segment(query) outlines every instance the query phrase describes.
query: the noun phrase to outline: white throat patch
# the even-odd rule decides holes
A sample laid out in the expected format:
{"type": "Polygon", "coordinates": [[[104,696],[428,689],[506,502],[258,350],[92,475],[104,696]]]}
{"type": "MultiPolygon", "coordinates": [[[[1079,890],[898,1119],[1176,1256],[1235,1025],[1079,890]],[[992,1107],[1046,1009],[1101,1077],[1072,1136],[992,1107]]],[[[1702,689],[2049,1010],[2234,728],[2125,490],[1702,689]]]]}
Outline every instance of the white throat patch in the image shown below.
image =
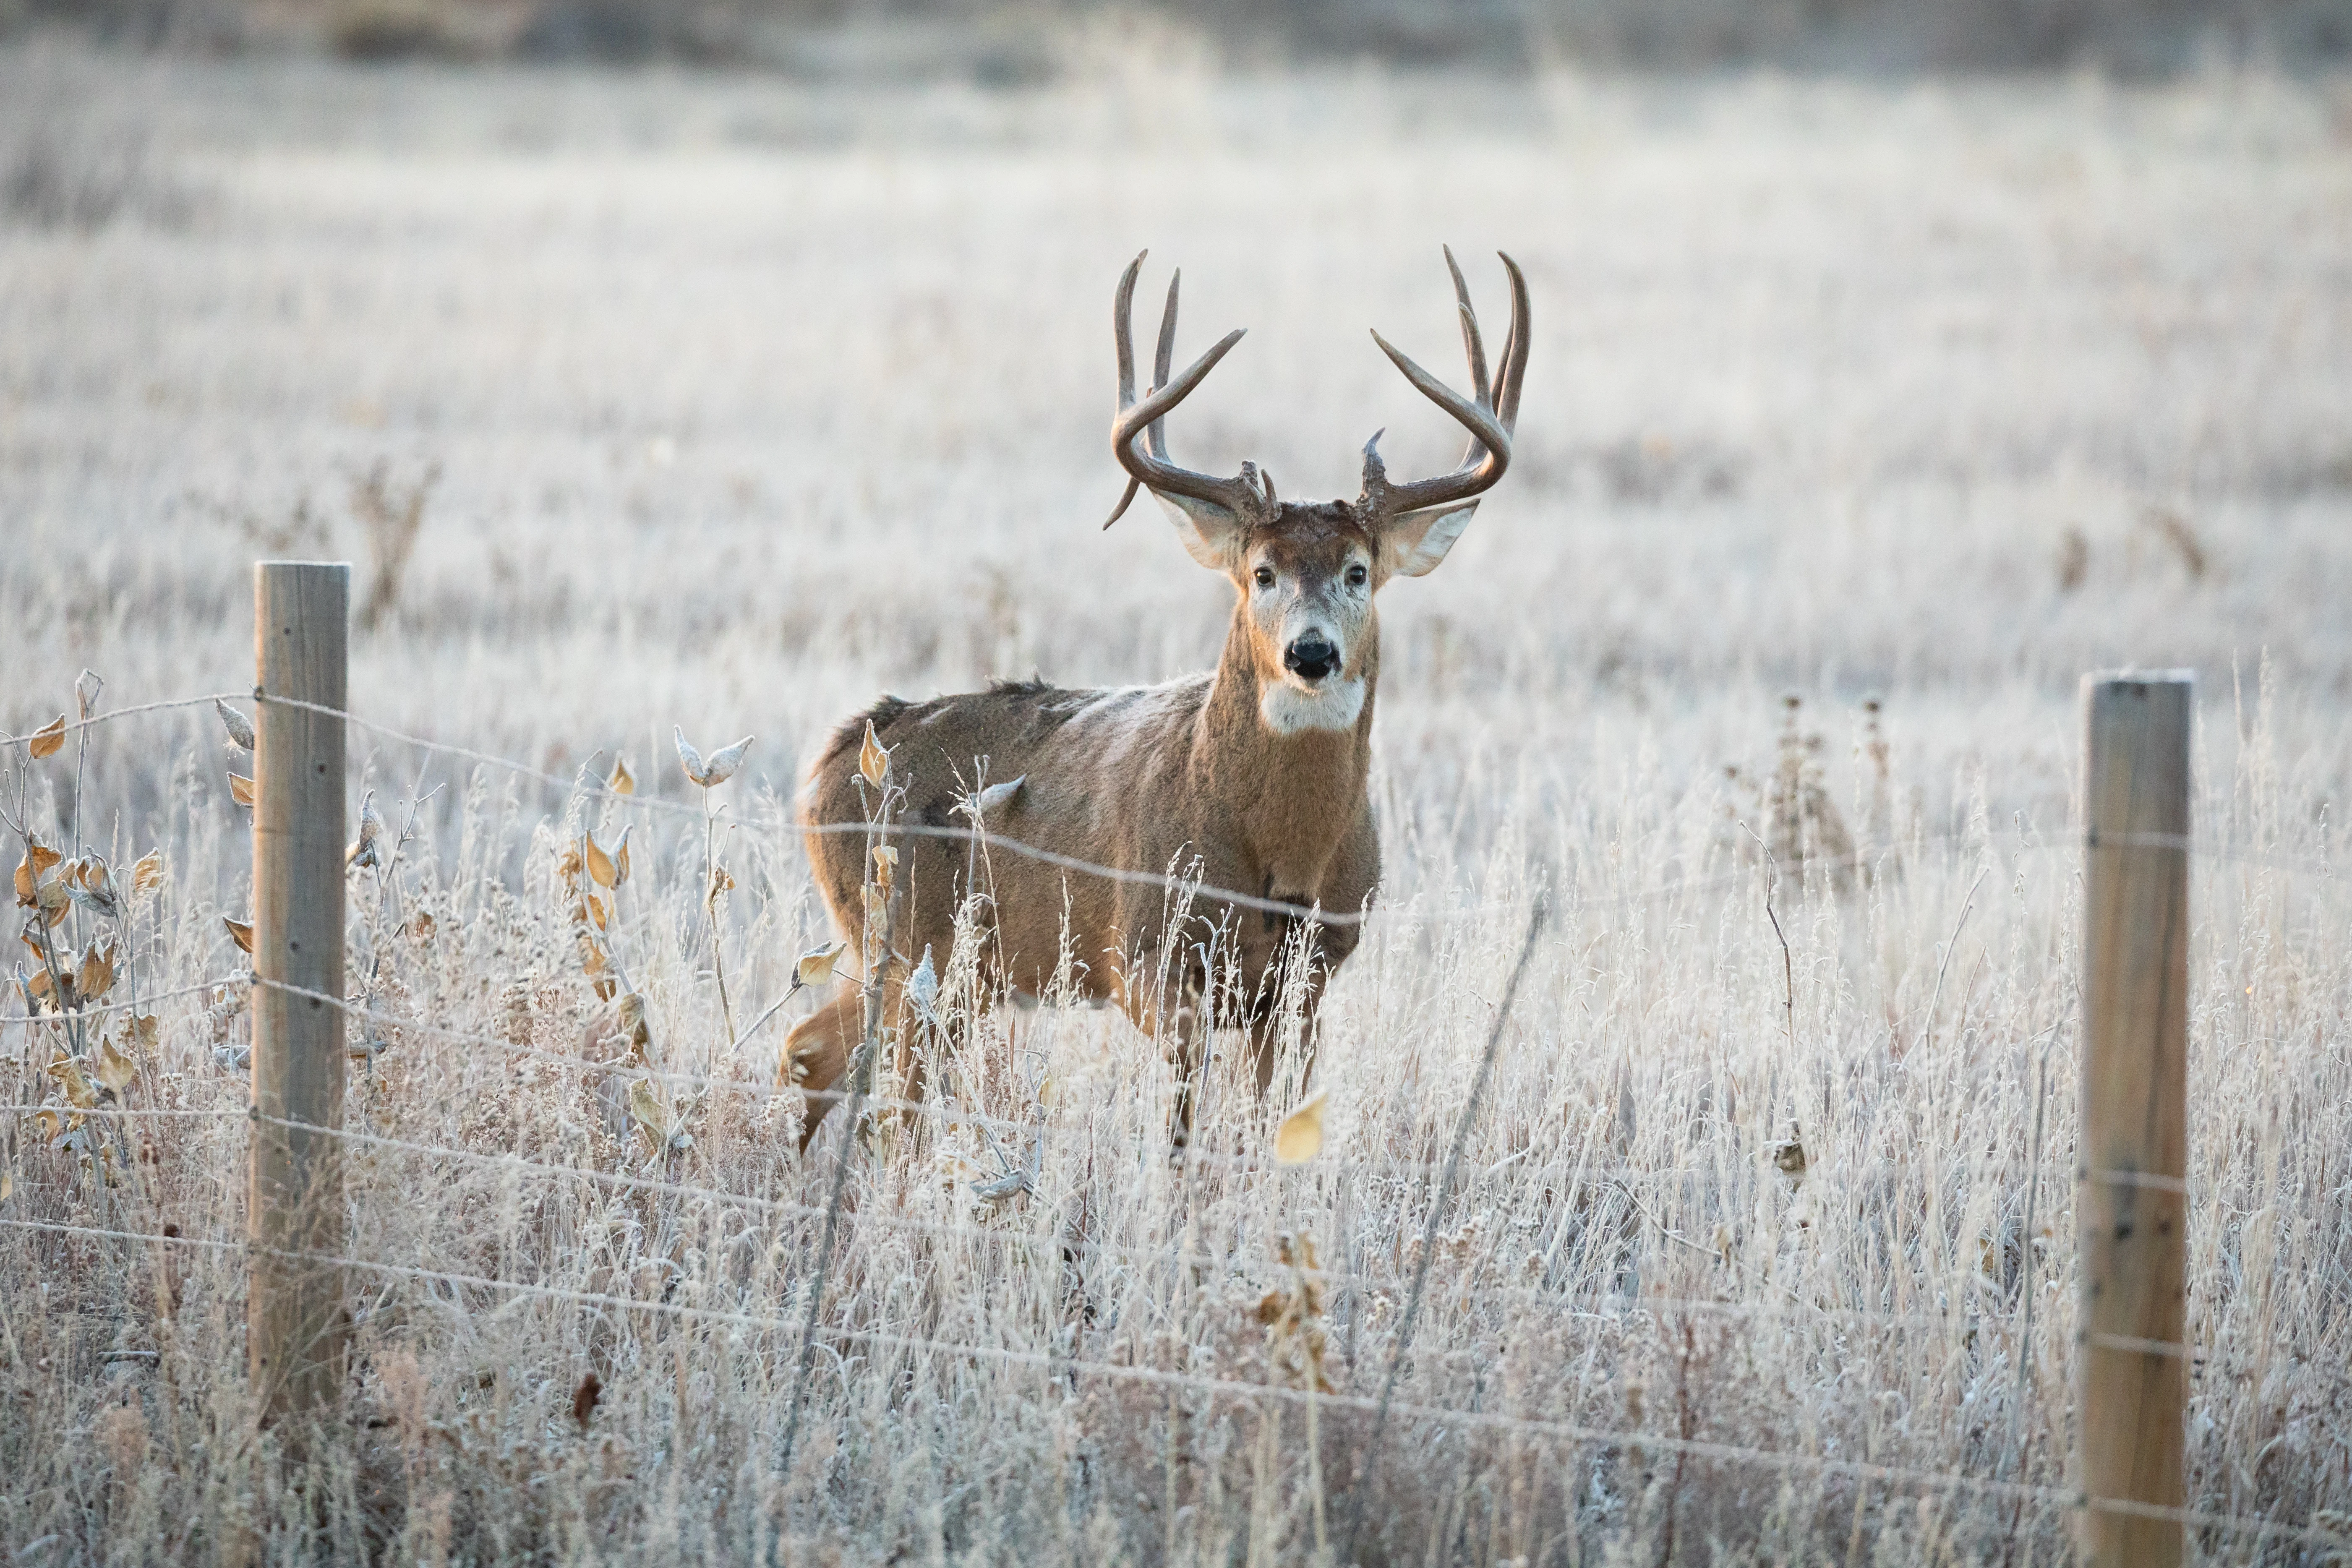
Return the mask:
{"type": "Polygon", "coordinates": [[[1317,689],[1304,690],[1287,681],[1270,681],[1261,687],[1260,714],[1267,729],[1276,735],[1289,735],[1307,731],[1347,731],[1356,725],[1365,699],[1365,682],[1360,678],[1328,682],[1317,689]]]}

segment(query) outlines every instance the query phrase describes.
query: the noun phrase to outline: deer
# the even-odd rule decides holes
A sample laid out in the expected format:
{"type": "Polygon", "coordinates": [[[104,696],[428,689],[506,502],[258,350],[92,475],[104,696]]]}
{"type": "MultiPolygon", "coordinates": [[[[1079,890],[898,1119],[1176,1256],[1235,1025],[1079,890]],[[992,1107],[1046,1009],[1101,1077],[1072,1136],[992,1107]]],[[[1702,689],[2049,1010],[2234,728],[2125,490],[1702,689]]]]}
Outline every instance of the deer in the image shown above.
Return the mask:
{"type": "MultiPolygon", "coordinates": [[[[1120,277],[1113,306],[1118,393],[1110,446],[1129,481],[1106,530],[1148,490],[1194,562],[1230,579],[1236,599],[1217,668],[1160,684],[1081,690],[1022,680],[916,703],[887,695],[838,727],[814,763],[797,806],[823,900],[852,952],[877,953],[877,1033],[892,1037],[908,1101],[921,1100],[925,1063],[909,1044],[908,979],[951,952],[959,910],[985,926],[978,954],[991,995],[1041,997],[1057,984],[1071,999],[1121,1007],[1145,1035],[1173,1045],[1179,1074],[1171,1139],[1180,1158],[1189,1141],[1212,1029],[1243,1030],[1261,1103],[1276,1073],[1282,998],[1303,996],[1302,1087],[1313,1074],[1313,1020],[1324,989],[1354,949],[1381,879],[1381,849],[1368,785],[1381,650],[1375,597],[1388,582],[1434,571],[1507,468],[1529,344],[1529,296],[1521,268],[1505,254],[1512,323],[1492,375],[1465,279],[1446,249],[1473,390],[1465,397],[1373,331],[1373,341],[1410,384],[1469,433],[1460,466],[1425,479],[1391,479],[1374,436],[1363,446],[1361,491],[1354,500],[1281,500],[1267,471],[1248,460],[1230,478],[1183,468],[1170,458],[1164,422],[1245,335],[1235,329],[1171,377],[1181,272],[1171,275],[1158,338],[1153,385],[1139,398],[1129,320],[1143,254],[1120,277]],[[896,832],[869,778],[877,749],[898,814],[896,832]],[[887,860],[877,897],[870,848],[887,860]],[[1171,895],[1170,872],[1189,884],[1192,897],[1171,895]],[[878,917],[888,941],[868,947],[878,917]]],[[[866,1037],[866,992],[846,987],[791,1028],[779,1066],[779,1090],[801,1092],[805,1150],[866,1037]]]]}

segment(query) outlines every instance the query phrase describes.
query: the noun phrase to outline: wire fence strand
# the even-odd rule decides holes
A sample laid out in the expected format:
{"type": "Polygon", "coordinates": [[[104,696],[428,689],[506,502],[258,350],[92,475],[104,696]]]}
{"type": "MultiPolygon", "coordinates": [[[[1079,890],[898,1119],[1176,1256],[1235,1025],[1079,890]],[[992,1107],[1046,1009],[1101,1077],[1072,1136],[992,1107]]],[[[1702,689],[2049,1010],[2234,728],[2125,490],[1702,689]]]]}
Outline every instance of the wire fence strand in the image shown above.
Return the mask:
{"type": "MultiPolygon", "coordinates": [[[[2090,1510],[2166,1521],[2189,1526],[2334,1548],[2352,1545],[2352,1535],[2248,1516],[2089,1496],[2076,1489],[1752,1447],[1494,1412],[1391,1401],[1391,1412],[1408,1420],[1548,1437],[1578,1446],[1674,1454],[1784,1472],[1838,1476],[1862,1481],[2011,1499],[2064,1510],[2090,1510]]],[[[712,1322],[782,1334],[797,1333],[800,1324],[790,1318],[694,1303],[640,1298],[314,1252],[265,1247],[222,1239],[145,1233],[53,1222],[0,1218],[0,1225],[33,1231],[268,1256],[324,1267],[712,1322]]],[[[961,1358],[1043,1371],[1050,1376],[1141,1383],[1246,1401],[1273,1400],[1371,1414],[1380,1404],[1370,1397],[926,1336],[837,1326],[820,1331],[829,1340],[900,1352],[961,1358]]]]}

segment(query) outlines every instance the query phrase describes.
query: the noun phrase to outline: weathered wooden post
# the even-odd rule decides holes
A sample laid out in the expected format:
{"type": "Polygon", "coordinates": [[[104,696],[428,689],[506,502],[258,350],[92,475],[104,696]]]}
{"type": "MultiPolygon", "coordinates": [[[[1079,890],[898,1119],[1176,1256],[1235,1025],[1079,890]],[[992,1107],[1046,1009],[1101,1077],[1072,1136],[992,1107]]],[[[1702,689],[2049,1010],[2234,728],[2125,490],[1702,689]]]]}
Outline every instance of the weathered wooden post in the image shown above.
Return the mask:
{"type": "MultiPolygon", "coordinates": [[[[346,563],[264,562],[255,568],[257,677],[253,955],[255,976],[341,998],[344,984],[345,726],[340,718],[268,700],[279,697],[341,710],[346,704],[350,568],[346,563]]],[[[248,1342],[250,1375],[268,1419],[298,1414],[333,1396],[344,1378],[345,1325],[340,1269],[289,1254],[340,1255],[344,1231],[341,1151],[336,1136],[289,1129],[266,1118],[341,1129],[345,1079],[344,1018],[340,1007],[257,984],[252,1000],[248,1342]]]]}
{"type": "Polygon", "coordinates": [[[2185,1342],[2188,850],[2193,678],[2179,671],[2086,678],[2084,1009],[2077,1205],[2082,1270],[2080,1484],[2092,1501],[2083,1521],[2088,1560],[2103,1568],[2164,1568],[2183,1560],[2181,1523],[2099,1507],[2103,1500],[2179,1508],[2185,1500],[2184,1432],[2189,1363],[2185,1342]]]}

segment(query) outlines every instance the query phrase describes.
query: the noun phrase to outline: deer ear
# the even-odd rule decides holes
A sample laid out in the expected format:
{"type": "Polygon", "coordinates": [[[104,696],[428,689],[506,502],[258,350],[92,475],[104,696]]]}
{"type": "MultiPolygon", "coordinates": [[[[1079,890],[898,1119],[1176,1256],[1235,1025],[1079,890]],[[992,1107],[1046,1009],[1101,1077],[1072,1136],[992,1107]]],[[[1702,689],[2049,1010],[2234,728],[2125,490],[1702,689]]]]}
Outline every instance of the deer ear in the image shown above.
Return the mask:
{"type": "Polygon", "coordinates": [[[1152,495],[1169,517],[1187,552],[1200,565],[1230,574],[1239,563],[1244,528],[1229,510],[1216,504],[1150,489],[1152,495]]]}
{"type": "Polygon", "coordinates": [[[1445,557],[1478,508],[1475,500],[1465,505],[1410,514],[1391,524],[1381,534],[1382,563],[1391,575],[1421,576],[1433,570],[1445,557]]]}

